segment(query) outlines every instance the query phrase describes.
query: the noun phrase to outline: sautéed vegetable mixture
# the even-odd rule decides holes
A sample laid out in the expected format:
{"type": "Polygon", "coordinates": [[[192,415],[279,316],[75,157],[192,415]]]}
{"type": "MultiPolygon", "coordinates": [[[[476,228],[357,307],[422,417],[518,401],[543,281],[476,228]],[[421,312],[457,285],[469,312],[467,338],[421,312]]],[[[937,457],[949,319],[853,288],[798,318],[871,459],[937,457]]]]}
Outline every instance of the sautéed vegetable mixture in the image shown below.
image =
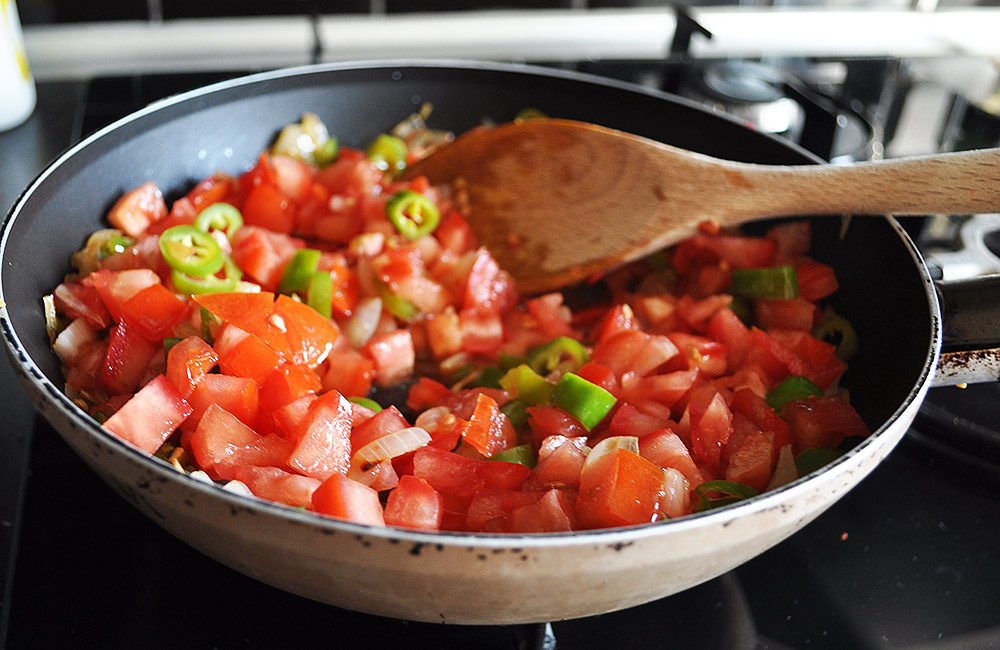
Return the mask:
{"type": "Polygon", "coordinates": [[[790,482],[835,458],[868,431],[838,383],[858,342],[848,322],[820,304],[838,288],[832,268],[809,257],[810,224],[785,221],[760,238],[719,231],[708,223],[685,243],[616,272],[582,291],[525,297],[468,228],[461,186],[431,186],[423,177],[401,182],[398,172],[449,136],[427,128],[418,114],[361,150],[340,145],[316,115],[287,126],[247,172],[206,177],[170,206],[152,180],[122,196],[107,215],[110,228],[94,233],[72,260],[75,271],[46,298],[53,349],[65,366],[66,392],[110,433],[196,477],[248,494],[352,522],[430,530],[506,532],[552,532],[643,524],[724,505],[790,482]]]}

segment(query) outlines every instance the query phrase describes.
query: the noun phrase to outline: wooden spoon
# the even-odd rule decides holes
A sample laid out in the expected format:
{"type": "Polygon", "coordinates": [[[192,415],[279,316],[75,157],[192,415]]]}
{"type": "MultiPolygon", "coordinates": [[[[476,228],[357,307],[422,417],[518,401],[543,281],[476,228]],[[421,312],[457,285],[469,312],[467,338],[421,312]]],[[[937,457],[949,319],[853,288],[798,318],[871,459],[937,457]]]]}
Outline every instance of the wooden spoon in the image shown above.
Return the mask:
{"type": "Polygon", "coordinates": [[[838,165],[779,166],[750,164],[721,160],[596,125],[565,120],[543,118],[474,129],[407,169],[407,178],[425,174],[433,184],[456,181],[467,189],[470,226],[483,243],[515,278],[523,294],[538,293],[574,284],[681,240],[695,232],[699,223],[710,220],[724,227],[762,218],[797,215],[984,213],[1000,211],[1000,149],[838,165]]]}

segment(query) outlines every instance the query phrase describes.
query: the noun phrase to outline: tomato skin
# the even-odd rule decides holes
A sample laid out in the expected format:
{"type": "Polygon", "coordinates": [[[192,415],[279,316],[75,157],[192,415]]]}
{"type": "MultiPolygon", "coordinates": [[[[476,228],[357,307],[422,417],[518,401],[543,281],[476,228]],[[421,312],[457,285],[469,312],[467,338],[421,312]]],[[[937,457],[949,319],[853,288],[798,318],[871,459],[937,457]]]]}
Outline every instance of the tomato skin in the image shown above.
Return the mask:
{"type": "Polygon", "coordinates": [[[640,455],[662,468],[672,468],[681,472],[690,485],[697,485],[703,482],[704,478],[693,459],[686,445],[671,429],[665,428],[639,437],[639,445],[640,455]]]}
{"type": "Polygon", "coordinates": [[[197,427],[201,418],[210,406],[214,405],[222,408],[249,427],[255,425],[259,407],[259,391],[256,383],[251,379],[214,373],[205,374],[186,398],[194,410],[182,426],[186,436],[182,437],[182,444],[188,440],[190,435],[197,427]]]}
{"type": "Polygon", "coordinates": [[[406,428],[410,426],[406,419],[395,406],[389,406],[354,428],[351,433],[351,448],[352,454],[367,444],[390,433],[406,428]]]}
{"type": "Polygon", "coordinates": [[[553,488],[546,491],[538,500],[515,509],[509,516],[511,532],[566,532],[577,529],[579,525],[576,520],[575,507],[575,501],[571,493],[560,489],[553,488]]]}
{"type": "Polygon", "coordinates": [[[384,520],[387,525],[420,530],[440,530],[444,512],[443,497],[424,480],[411,475],[400,476],[398,486],[389,494],[384,511],[384,520]]]}
{"type": "Polygon", "coordinates": [[[635,453],[624,449],[616,449],[589,463],[581,473],[579,494],[576,504],[576,514],[582,526],[594,528],[626,526],[651,522],[656,518],[664,481],[662,469],[635,453]]]}
{"type": "Polygon", "coordinates": [[[371,390],[376,373],[375,362],[370,358],[365,356],[358,351],[347,346],[333,350],[329,356],[329,369],[322,379],[323,389],[328,390],[336,390],[346,396],[366,396],[371,390]]]}
{"type": "Polygon", "coordinates": [[[586,438],[571,438],[555,435],[542,440],[541,449],[548,451],[544,455],[540,449],[539,459],[531,475],[526,479],[526,483],[535,489],[561,488],[578,489],[580,482],[580,473],[586,458],[583,448],[586,438]]]}
{"type": "Polygon", "coordinates": [[[320,485],[312,494],[312,507],[317,512],[356,523],[378,526],[385,526],[383,511],[377,490],[339,474],[333,474],[320,485]]]}
{"type": "Polygon", "coordinates": [[[496,400],[484,394],[478,394],[475,409],[469,421],[469,425],[462,433],[462,438],[484,456],[489,457],[516,445],[517,439],[516,433],[505,415],[501,412],[496,400]]]}
{"type": "Polygon", "coordinates": [[[417,450],[413,456],[413,475],[426,481],[440,493],[461,497],[471,498],[477,491],[484,487],[485,483],[477,470],[476,461],[451,452],[431,447],[425,447],[417,450]]]}
{"type": "Polygon", "coordinates": [[[606,339],[595,347],[591,359],[594,362],[607,367],[621,380],[627,373],[637,378],[646,375],[677,356],[679,351],[677,345],[666,336],[651,334],[642,331],[626,330],[606,339]]]}
{"type": "Polygon", "coordinates": [[[373,336],[363,348],[362,353],[374,362],[375,372],[375,383],[381,386],[388,386],[398,383],[412,372],[415,361],[415,351],[411,331],[404,329],[400,329],[373,336]]]}
{"type": "Polygon", "coordinates": [[[304,418],[295,431],[296,444],[288,458],[288,465],[302,474],[325,480],[334,475],[346,473],[350,465],[351,442],[350,437],[353,410],[349,401],[336,391],[330,391],[320,396],[310,405],[304,418]]]}
{"type": "Polygon", "coordinates": [[[313,368],[329,355],[341,333],[332,320],[325,317],[308,305],[296,301],[285,295],[278,295],[274,305],[274,312],[283,322],[291,353],[290,362],[313,368]]]}
{"type": "Polygon", "coordinates": [[[865,437],[869,435],[869,429],[855,409],[848,403],[833,397],[817,396],[785,405],[784,416],[790,426],[796,453],[815,446],[837,447],[845,438],[858,436],[865,437]]]}
{"type": "Polygon", "coordinates": [[[775,442],[775,435],[773,431],[755,431],[750,434],[739,448],[730,456],[725,474],[726,480],[735,481],[749,486],[760,492],[766,488],[777,462],[779,448],[775,442]]]}
{"type": "Polygon", "coordinates": [[[164,376],[158,375],[133,396],[101,426],[149,454],[154,454],[173,432],[192,412],[191,407],[164,376]]]}
{"type": "Polygon", "coordinates": [[[219,351],[219,366],[224,374],[252,379],[261,385],[269,374],[281,364],[281,359],[277,353],[258,338],[252,334],[248,334],[235,345],[226,351],[219,351]]]}
{"type": "Polygon", "coordinates": [[[253,188],[248,194],[244,202],[242,211],[245,223],[248,225],[261,227],[274,232],[287,235],[293,231],[295,224],[296,207],[293,201],[275,186],[268,184],[262,184],[253,188]]]}
{"type": "Polygon", "coordinates": [[[121,306],[123,317],[131,321],[142,335],[152,341],[160,341],[171,334],[175,325],[179,324],[188,314],[188,306],[161,284],[153,284],[137,292],[121,306]]]}
{"type": "Polygon", "coordinates": [[[785,300],[761,300],[755,301],[754,310],[758,326],[765,330],[780,329],[787,329],[808,332],[812,330],[818,314],[818,309],[815,304],[801,296],[796,298],[785,300]]]}
{"type": "Polygon", "coordinates": [[[589,433],[580,422],[561,409],[550,406],[527,407],[528,423],[532,431],[532,442],[536,448],[540,447],[542,440],[551,435],[562,435],[568,438],[586,437],[589,433]]]}
{"type": "Polygon", "coordinates": [[[101,269],[88,276],[104,303],[113,320],[118,323],[123,317],[123,305],[140,291],[150,286],[160,283],[160,277],[150,269],[140,269],[116,271],[101,269]]]}
{"type": "Polygon", "coordinates": [[[150,363],[158,352],[162,352],[162,344],[151,341],[140,334],[135,326],[124,320],[112,328],[104,362],[98,382],[105,390],[114,395],[134,392],[147,372],[150,363]]]}
{"type": "Polygon", "coordinates": [[[92,282],[86,283],[63,283],[57,286],[53,293],[57,311],[67,316],[72,320],[82,318],[92,329],[101,330],[110,325],[110,315],[101,297],[92,282]]]}
{"type": "Polygon", "coordinates": [[[690,419],[692,449],[696,457],[709,468],[717,469],[720,465],[722,450],[732,432],[732,414],[721,394],[711,384],[704,384],[693,389],[688,408],[690,419]]]}
{"type": "Polygon", "coordinates": [[[827,297],[834,293],[839,287],[833,268],[828,265],[806,258],[802,258],[794,263],[798,279],[800,294],[803,298],[815,302],[827,297]]]}
{"type": "Polygon", "coordinates": [[[729,307],[725,307],[716,311],[706,324],[706,332],[707,336],[724,344],[727,352],[727,373],[733,373],[743,365],[753,343],[750,330],[729,307]]]}
{"type": "Polygon", "coordinates": [[[469,530],[486,530],[492,532],[512,532],[509,517],[516,509],[535,502],[540,498],[541,493],[527,492],[514,489],[496,488],[483,488],[476,493],[469,504],[466,516],[466,524],[469,530]]]}
{"type": "Polygon", "coordinates": [[[167,356],[167,363],[166,376],[183,397],[187,397],[204,377],[218,362],[218,356],[213,348],[198,336],[190,336],[173,345],[167,356]]]}

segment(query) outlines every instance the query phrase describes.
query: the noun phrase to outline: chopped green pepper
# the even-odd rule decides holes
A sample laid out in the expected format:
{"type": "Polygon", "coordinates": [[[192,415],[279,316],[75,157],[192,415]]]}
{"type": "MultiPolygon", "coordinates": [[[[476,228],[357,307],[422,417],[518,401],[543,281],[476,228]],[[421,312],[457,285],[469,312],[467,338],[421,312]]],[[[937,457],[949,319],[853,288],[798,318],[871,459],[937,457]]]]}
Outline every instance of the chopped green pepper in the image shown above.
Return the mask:
{"type": "Polygon", "coordinates": [[[486,366],[480,369],[480,373],[478,378],[475,382],[475,386],[491,388],[501,388],[499,382],[503,375],[503,371],[498,366],[486,366]]]}
{"type": "Polygon", "coordinates": [[[528,416],[526,408],[530,405],[523,399],[518,397],[509,401],[500,407],[501,412],[506,415],[511,424],[515,429],[519,429],[527,423],[528,416]]]}
{"type": "Polygon", "coordinates": [[[365,155],[384,171],[398,172],[405,168],[408,149],[406,142],[400,138],[389,134],[381,134],[369,145],[365,155]]]}
{"type": "Polygon", "coordinates": [[[564,410],[578,420],[589,432],[602,421],[616,403],[616,399],[613,394],[601,387],[575,374],[567,372],[563,375],[552,394],[550,400],[552,404],[564,410]]]}
{"type": "Polygon", "coordinates": [[[411,190],[401,190],[393,195],[386,204],[386,213],[389,220],[400,234],[409,239],[415,240],[431,233],[436,229],[440,221],[440,214],[435,204],[422,194],[411,190]]]}
{"type": "Polygon", "coordinates": [[[703,482],[695,488],[698,499],[697,512],[720,507],[756,496],[759,492],[754,488],[736,481],[718,480],[703,482]]]}
{"type": "Polygon", "coordinates": [[[242,273],[238,266],[227,256],[223,256],[223,268],[225,272],[225,277],[219,277],[214,274],[195,276],[173,269],[171,277],[176,288],[183,293],[194,294],[234,291],[242,277],[242,273]]]}
{"type": "Polygon", "coordinates": [[[196,276],[205,276],[218,272],[224,266],[224,257],[218,244],[211,235],[191,225],[179,225],[168,229],[160,235],[159,244],[164,258],[175,272],[196,276]]]}
{"type": "Polygon", "coordinates": [[[843,455],[843,450],[837,448],[821,446],[807,448],[794,457],[794,463],[798,472],[799,476],[805,476],[824,466],[843,455]]]}
{"type": "Polygon", "coordinates": [[[731,278],[731,291],[737,295],[753,299],[789,299],[798,297],[799,291],[797,275],[794,266],[786,265],[774,267],[733,270],[731,278]]]}
{"type": "Polygon", "coordinates": [[[836,345],[836,356],[846,362],[857,353],[859,345],[856,332],[851,324],[846,318],[831,312],[814,329],[813,336],[829,343],[836,345]]]}
{"type": "Polygon", "coordinates": [[[536,460],[534,449],[530,443],[527,443],[504,450],[493,455],[487,460],[496,461],[502,461],[516,463],[523,465],[529,468],[535,468],[536,460]]]}
{"type": "Polygon", "coordinates": [[[122,234],[114,234],[105,242],[101,246],[98,252],[98,259],[103,260],[113,255],[122,253],[128,248],[134,245],[134,240],[122,234]]]}
{"type": "Polygon", "coordinates": [[[319,250],[307,248],[298,249],[286,266],[279,281],[278,292],[286,295],[307,290],[314,273],[317,269],[321,254],[319,250]]]}
{"type": "Polygon", "coordinates": [[[359,396],[354,396],[346,398],[351,402],[370,409],[376,412],[380,412],[383,408],[379,403],[374,400],[367,397],[359,396]]]}
{"type": "Polygon", "coordinates": [[[327,318],[332,318],[332,296],[333,288],[331,275],[328,271],[318,270],[313,272],[308,283],[306,298],[306,303],[315,310],[327,318]]]}
{"type": "Polygon", "coordinates": [[[164,337],[163,342],[164,351],[167,355],[173,347],[183,339],[176,337],[164,337]]]}
{"type": "Polygon", "coordinates": [[[416,316],[418,312],[417,307],[397,294],[385,283],[376,279],[376,284],[383,306],[387,310],[394,316],[402,320],[409,320],[416,316]]]}
{"type": "Polygon", "coordinates": [[[227,237],[231,238],[239,228],[243,226],[244,221],[241,212],[233,205],[223,202],[218,202],[208,206],[197,215],[195,222],[195,227],[205,232],[216,230],[224,231],[227,237]]]}
{"type": "Polygon", "coordinates": [[[579,342],[572,338],[563,336],[529,350],[527,363],[531,369],[540,375],[544,376],[554,371],[560,371],[567,372],[576,370],[589,360],[589,355],[585,347],[579,342]]]}
{"type": "Polygon", "coordinates": [[[542,377],[526,364],[522,363],[506,372],[499,381],[499,386],[506,390],[518,394],[516,395],[534,406],[548,402],[556,386],[551,382],[542,377]]]}
{"type": "Polygon", "coordinates": [[[793,375],[788,377],[772,389],[766,396],[766,400],[770,406],[779,411],[787,404],[794,401],[822,395],[822,391],[813,381],[803,376],[793,375]]]}

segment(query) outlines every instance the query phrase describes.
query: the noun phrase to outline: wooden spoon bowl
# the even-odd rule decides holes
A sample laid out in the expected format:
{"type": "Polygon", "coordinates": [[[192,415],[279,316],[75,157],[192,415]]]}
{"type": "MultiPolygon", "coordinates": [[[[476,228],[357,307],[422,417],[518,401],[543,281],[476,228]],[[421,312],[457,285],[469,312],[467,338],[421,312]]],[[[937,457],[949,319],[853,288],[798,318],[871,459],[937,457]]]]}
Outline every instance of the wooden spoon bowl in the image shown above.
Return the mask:
{"type": "Polygon", "coordinates": [[[757,219],[796,215],[983,213],[1000,211],[1000,149],[995,149],[839,165],[770,166],[720,160],[608,128],[568,120],[539,118],[474,129],[407,169],[406,178],[424,175],[433,183],[455,182],[467,192],[469,225],[527,295],[578,283],[690,236],[703,221],[713,221],[724,227],[757,219]]]}

